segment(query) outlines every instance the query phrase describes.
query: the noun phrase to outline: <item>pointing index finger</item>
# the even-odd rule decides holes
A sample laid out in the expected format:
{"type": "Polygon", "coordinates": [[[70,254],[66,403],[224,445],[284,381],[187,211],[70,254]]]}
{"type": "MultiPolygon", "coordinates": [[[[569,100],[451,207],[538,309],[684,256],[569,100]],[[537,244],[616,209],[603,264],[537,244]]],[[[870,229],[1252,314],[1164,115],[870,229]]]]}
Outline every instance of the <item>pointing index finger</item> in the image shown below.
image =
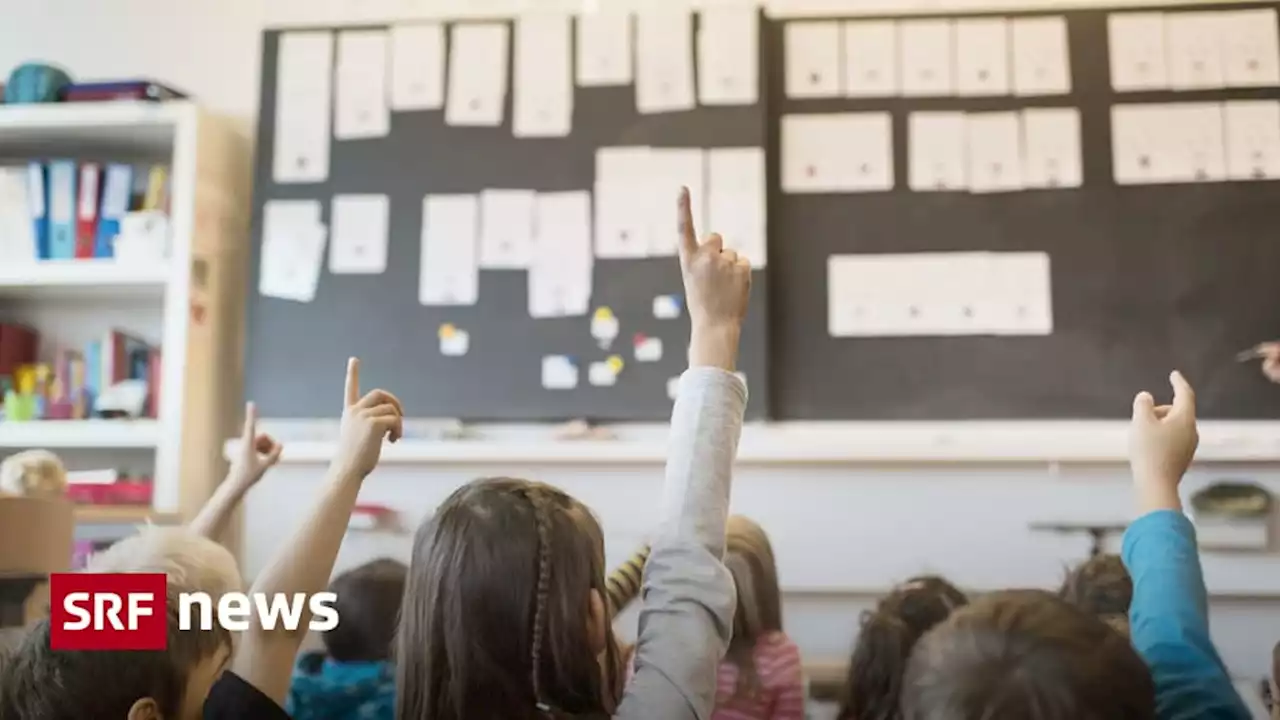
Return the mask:
{"type": "Polygon", "coordinates": [[[1174,389],[1173,411],[1180,413],[1190,413],[1194,416],[1195,408],[1195,392],[1191,385],[1179,371],[1174,371],[1169,378],[1174,389]]]}
{"type": "Polygon", "coordinates": [[[356,404],[359,399],[359,362],[358,358],[351,357],[348,362],[345,384],[345,407],[350,407],[356,404]]]}
{"type": "Polygon", "coordinates": [[[246,404],[244,425],[242,432],[242,439],[246,442],[252,444],[256,435],[256,423],[257,419],[256,406],[252,401],[246,404]]]}
{"type": "Polygon", "coordinates": [[[681,247],[685,254],[690,254],[698,249],[697,236],[692,215],[690,193],[687,187],[681,187],[678,200],[679,214],[679,231],[681,235],[681,247]]]}

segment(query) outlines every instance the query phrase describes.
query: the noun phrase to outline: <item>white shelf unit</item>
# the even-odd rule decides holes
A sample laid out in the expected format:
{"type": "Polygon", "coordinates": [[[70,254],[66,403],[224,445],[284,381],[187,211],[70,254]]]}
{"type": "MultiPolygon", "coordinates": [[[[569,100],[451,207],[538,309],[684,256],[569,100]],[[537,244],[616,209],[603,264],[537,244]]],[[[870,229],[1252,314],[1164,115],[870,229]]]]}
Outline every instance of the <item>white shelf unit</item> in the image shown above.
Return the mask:
{"type": "Polygon", "coordinates": [[[247,151],[227,122],[207,114],[191,102],[113,102],[0,107],[0,164],[52,158],[167,165],[170,173],[170,251],[167,260],[129,264],[112,260],[36,261],[0,266],[0,320],[27,323],[41,332],[41,360],[48,360],[59,347],[74,347],[113,328],[123,328],[162,346],[159,420],[108,420],[0,422],[0,458],[23,449],[44,448],[58,453],[70,467],[122,460],[151,470],[155,482],[152,508],[83,509],[82,522],[135,522],[151,517],[188,520],[209,496],[224,473],[220,446],[234,424],[240,392],[239,334],[247,235],[247,151]]]}

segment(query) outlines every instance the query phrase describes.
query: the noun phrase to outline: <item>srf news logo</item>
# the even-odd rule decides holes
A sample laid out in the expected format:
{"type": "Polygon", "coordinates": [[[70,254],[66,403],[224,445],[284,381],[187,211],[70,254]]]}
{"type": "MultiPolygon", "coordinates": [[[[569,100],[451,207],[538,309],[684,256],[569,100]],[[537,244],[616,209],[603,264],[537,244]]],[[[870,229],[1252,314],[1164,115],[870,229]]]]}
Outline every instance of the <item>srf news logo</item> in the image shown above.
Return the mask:
{"type": "Polygon", "coordinates": [[[165,650],[167,646],[167,583],[165,574],[110,574],[61,573],[51,575],[50,584],[51,607],[50,648],[54,650],[165,650]]]}
{"type": "MultiPolygon", "coordinates": [[[[52,650],[166,650],[169,614],[166,576],[162,574],[111,574],[61,573],[52,575],[50,584],[51,608],[50,646],[52,650]]],[[[290,631],[298,630],[306,608],[312,614],[308,629],[323,632],[337,628],[336,595],[324,592],[308,596],[302,593],[266,595],[262,594],[226,593],[215,602],[206,593],[181,593],[177,614],[180,630],[211,630],[215,623],[232,632],[248,631],[252,615],[268,631],[279,625],[290,631]]]]}

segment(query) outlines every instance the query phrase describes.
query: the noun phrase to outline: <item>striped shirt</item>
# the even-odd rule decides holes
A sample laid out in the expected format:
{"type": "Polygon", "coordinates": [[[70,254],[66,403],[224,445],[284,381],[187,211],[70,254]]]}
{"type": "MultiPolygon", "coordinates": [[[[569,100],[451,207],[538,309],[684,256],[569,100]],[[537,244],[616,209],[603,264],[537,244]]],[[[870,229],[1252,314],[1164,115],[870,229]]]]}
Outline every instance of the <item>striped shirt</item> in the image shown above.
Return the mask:
{"type": "Polygon", "coordinates": [[[752,652],[761,690],[753,697],[732,698],[739,677],[739,668],[727,660],[720,663],[718,678],[717,707],[711,720],[805,720],[805,692],[801,657],[798,647],[783,632],[774,632],[760,638],[752,652]]]}

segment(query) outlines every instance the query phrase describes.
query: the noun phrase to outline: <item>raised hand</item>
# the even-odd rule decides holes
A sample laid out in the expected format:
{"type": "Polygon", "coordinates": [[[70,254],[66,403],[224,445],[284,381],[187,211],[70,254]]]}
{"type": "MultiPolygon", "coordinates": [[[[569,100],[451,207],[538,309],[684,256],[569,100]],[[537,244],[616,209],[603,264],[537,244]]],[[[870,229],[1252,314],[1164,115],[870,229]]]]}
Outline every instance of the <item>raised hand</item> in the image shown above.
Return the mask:
{"type": "Polygon", "coordinates": [[[1161,509],[1182,509],[1177,488],[1194,457],[1199,439],[1197,427],[1194,390],[1182,374],[1176,371],[1169,376],[1174,389],[1173,405],[1156,406],[1152,395],[1147,392],[1138,393],[1134,401],[1130,437],[1130,464],[1143,512],[1161,509]]]}
{"type": "Polygon", "coordinates": [[[233,482],[246,489],[256,484],[265,474],[272,467],[279,461],[283,448],[271,435],[257,432],[257,415],[255,403],[249,402],[246,406],[244,423],[237,456],[232,463],[228,477],[233,482]]]}
{"type": "Polygon", "coordinates": [[[384,438],[394,443],[403,435],[403,413],[401,404],[395,396],[383,390],[373,390],[363,396],[359,395],[359,359],[351,358],[348,363],[345,387],[344,409],[341,422],[340,437],[336,454],[333,461],[338,473],[355,475],[362,478],[371,473],[378,463],[384,438]]]}
{"type": "Polygon", "coordinates": [[[679,197],[680,260],[687,304],[692,326],[690,349],[690,366],[713,366],[732,371],[735,367],[741,326],[747,310],[751,280],[750,262],[731,249],[725,248],[722,237],[714,232],[699,243],[692,216],[690,196],[687,188],[682,188],[679,197]]]}

